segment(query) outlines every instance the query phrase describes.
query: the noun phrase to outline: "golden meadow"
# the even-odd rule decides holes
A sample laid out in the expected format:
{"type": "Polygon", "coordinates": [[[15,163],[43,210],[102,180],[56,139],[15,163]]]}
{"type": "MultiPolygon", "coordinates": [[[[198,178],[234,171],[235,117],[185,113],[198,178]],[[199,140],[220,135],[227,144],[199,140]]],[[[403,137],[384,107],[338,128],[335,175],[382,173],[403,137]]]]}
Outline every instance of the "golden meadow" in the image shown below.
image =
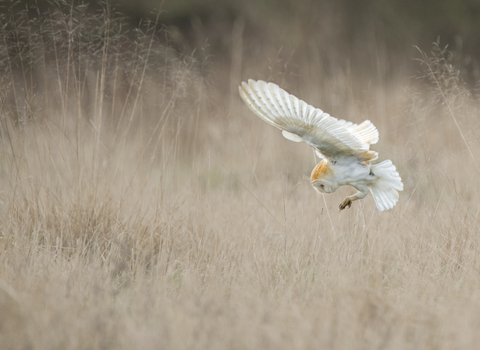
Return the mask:
{"type": "Polygon", "coordinates": [[[363,60],[338,60],[339,55],[312,43],[304,56],[275,44],[259,48],[244,38],[249,27],[239,20],[227,34],[232,40],[230,58],[217,65],[206,42],[187,53],[176,50],[173,29],[162,26],[161,20],[143,21],[137,30],[126,30],[125,20],[107,5],[93,14],[84,6],[56,1],[48,12],[31,8],[3,16],[0,49],[0,178],[0,348],[5,349],[476,349],[480,341],[479,173],[480,144],[479,131],[480,104],[474,90],[462,80],[462,66],[443,44],[411,50],[407,59],[417,73],[411,74],[401,63],[393,76],[387,64],[389,51],[367,36],[364,50],[371,54],[369,65],[377,71],[361,75],[363,60]],[[340,213],[337,206],[351,188],[323,197],[311,188],[308,178],[316,160],[309,146],[286,141],[279,132],[253,115],[242,103],[237,92],[238,83],[249,78],[273,81],[297,96],[337,117],[358,123],[369,118],[380,131],[380,142],[373,147],[383,160],[392,158],[406,186],[395,209],[379,214],[371,196],[340,213]]]}

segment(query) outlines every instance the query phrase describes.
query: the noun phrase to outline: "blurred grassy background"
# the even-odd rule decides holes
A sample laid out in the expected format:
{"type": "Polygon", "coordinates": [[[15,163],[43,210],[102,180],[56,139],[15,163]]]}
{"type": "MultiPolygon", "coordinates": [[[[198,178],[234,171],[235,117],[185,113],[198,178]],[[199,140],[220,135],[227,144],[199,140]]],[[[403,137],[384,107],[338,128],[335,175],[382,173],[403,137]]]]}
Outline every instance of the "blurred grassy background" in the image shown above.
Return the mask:
{"type": "Polygon", "coordinates": [[[304,65],[308,62],[316,61],[326,74],[335,74],[336,67],[348,68],[356,78],[358,74],[362,79],[391,77],[396,78],[398,74],[405,74],[404,68],[414,69],[411,59],[415,54],[412,48],[413,44],[426,49],[440,36],[442,44],[448,44],[462,62],[462,68],[468,70],[478,81],[480,74],[478,58],[480,54],[480,0],[463,1],[447,0],[408,1],[396,0],[381,1],[377,0],[358,1],[354,0],[327,1],[305,0],[248,0],[240,2],[231,0],[218,0],[196,1],[192,0],[166,1],[139,0],[134,2],[117,0],[131,17],[133,24],[141,18],[152,17],[161,8],[160,21],[171,28],[174,35],[173,42],[183,50],[207,48],[214,61],[227,64],[239,37],[238,32],[242,32],[244,57],[261,57],[269,50],[279,53],[278,57],[294,66],[304,65]]]}
{"type": "Polygon", "coordinates": [[[0,328],[0,349],[320,349],[478,349],[480,333],[480,260],[478,223],[480,219],[480,135],[478,87],[478,2],[438,1],[331,1],[187,1],[99,3],[98,2],[42,1],[0,1],[0,328]],[[277,130],[253,116],[238,97],[238,83],[249,78],[269,80],[336,117],[359,123],[369,118],[379,129],[380,141],[372,148],[395,163],[406,187],[395,209],[379,214],[370,196],[339,213],[337,205],[353,189],[343,188],[325,198],[312,190],[308,177],[316,161],[309,146],[287,142],[277,130]]]}
{"type": "MultiPolygon", "coordinates": [[[[411,58],[416,55],[413,46],[418,46],[428,51],[430,44],[438,39],[456,53],[455,58],[465,73],[464,79],[470,84],[475,84],[480,78],[480,65],[478,59],[480,55],[480,1],[430,0],[422,1],[406,0],[368,0],[360,2],[355,0],[323,1],[309,0],[248,0],[240,2],[232,0],[165,0],[112,0],[110,4],[128,18],[126,22],[134,28],[147,19],[155,20],[158,14],[160,26],[168,29],[168,35],[162,34],[170,46],[185,54],[192,54],[200,60],[209,60],[218,72],[221,65],[227,68],[233,63],[243,62],[242,73],[248,73],[249,65],[255,63],[255,57],[271,57],[270,68],[276,71],[287,64],[291,74],[295,73],[309,62],[317,62],[317,68],[324,74],[336,75],[336,69],[341,68],[366,81],[370,79],[394,79],[416,70],[411,58]]],[[[44,0],[14,1],[16,9],[38,6],[42,10],[53,6],[51,2],[44,0]]],[[[87,4],[90,11],[94,12],[105,6],[96,1],[84,0],[76,4],[87,4]]],[[[227,84],[220,73],[216,76],[218,84],[227,84]]],[[[4,12],[11,12],[10,2],[4,2],[4,12]]]]}

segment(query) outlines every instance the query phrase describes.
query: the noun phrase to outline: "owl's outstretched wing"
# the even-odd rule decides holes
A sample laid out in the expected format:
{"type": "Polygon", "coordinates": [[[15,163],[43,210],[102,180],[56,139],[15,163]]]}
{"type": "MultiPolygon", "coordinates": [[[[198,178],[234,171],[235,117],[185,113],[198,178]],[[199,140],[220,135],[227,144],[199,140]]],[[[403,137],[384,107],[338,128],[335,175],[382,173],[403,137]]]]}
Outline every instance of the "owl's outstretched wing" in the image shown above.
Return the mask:
{"type": "Polygon", "coordinates": [[[378,142],[378,132],[374,125],[368,120],[358,125],[343,120],[339,120],[299,99],[282,89],[278,85],[261,81],[248,80],[248,84],[244,81],[239,88],[240,95],[250,109],[263,120],[281,130],[285,138],[297,142],[304,142],[315,148],[324,156],[328,158],[335,158],[343,156],[358,156],[369,150],[369,145],[378,142]]]}

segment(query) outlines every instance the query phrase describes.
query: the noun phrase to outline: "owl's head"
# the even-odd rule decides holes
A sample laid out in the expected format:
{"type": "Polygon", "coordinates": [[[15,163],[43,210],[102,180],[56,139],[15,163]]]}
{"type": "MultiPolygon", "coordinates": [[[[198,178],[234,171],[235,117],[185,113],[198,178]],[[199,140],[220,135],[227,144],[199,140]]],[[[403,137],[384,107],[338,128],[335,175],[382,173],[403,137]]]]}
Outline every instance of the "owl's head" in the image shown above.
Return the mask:
{"type": "Polygon", "coordinates": [[[323,159],[312,171],[310,180],[312,185],[318,192],[323,193],[331,193],[335,192],[338,187],[339,187],[336,182],[334,178],[334,173],[327,160],[323,159]]]}

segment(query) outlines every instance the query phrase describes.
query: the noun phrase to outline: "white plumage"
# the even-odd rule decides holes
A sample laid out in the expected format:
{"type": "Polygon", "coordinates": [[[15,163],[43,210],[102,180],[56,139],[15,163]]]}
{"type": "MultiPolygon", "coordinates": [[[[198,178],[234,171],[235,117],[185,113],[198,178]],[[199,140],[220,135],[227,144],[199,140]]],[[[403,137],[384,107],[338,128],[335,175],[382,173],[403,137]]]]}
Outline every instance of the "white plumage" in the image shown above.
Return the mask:
{"type": "Polygon", "coordinates": [[[378,158],[377,152],[369,150],[370,145],[378,142],[379,135],[377,130],[371,122],[367,120],[358,125],[344,120],[339,120],[317,108],[311,106],[282,89],[278,85],[261,81],[248,80],[248,84],[244,81],[239,88],[240,95],[250,109],[263,120],[281,130],[284,137],[295,142],[304,142],[313,147],[322,159],[313,170],[311,176],[311,182],[315,189],[322,193],[332,193],[339,187],[343,185],[350,185],[356,188],[359,192],[346,198],[340,205],[341,210],[348,206],[354,201],[365,197],[370,190],[374,198],[377,208],[381,211],[391,209],[399,199],[398,191],[404,190],[401,179],[390,159],[374,165],[370,162],[378,158]]]}

